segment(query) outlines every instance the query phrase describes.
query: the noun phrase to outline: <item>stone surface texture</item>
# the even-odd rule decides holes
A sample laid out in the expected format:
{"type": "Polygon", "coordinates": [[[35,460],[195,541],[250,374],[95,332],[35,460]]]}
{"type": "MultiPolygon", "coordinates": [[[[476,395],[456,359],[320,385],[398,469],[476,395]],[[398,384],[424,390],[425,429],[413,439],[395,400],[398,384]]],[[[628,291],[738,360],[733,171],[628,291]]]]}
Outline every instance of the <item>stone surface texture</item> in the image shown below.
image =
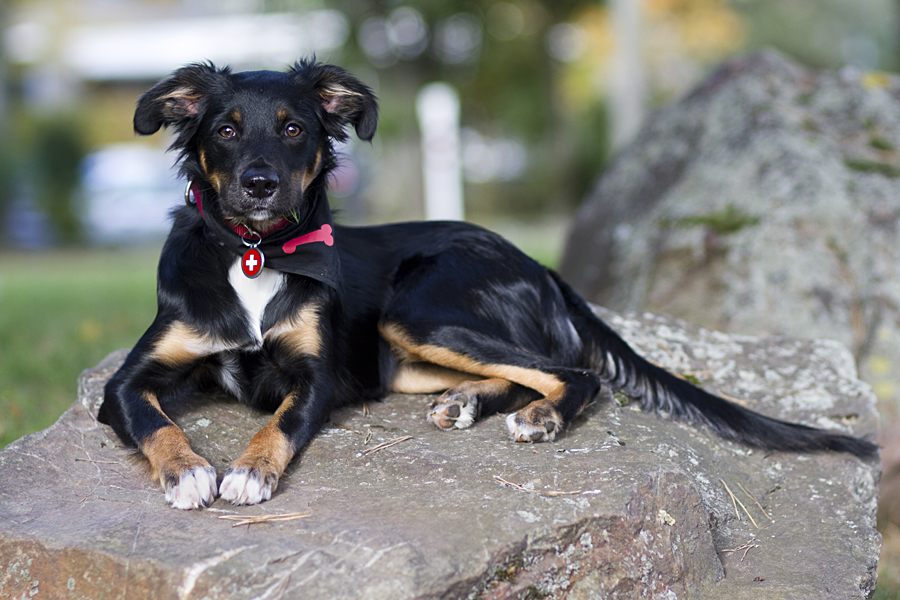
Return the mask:
{"type": "MultiPolygon", "coordinates": [[[[284,476],[271,502],[237,508],[220,500],[206,510],[182,511],[168,508],[141,461],[95,418],[104,383],[124,358],[119,352],[82,376],[78,401],[52,427],[11,444],[0,453],[0,598],[153,599],[269,599],[286,598],[371,599],[543,598],[594,599],[807,598],[843,600],[866,597],[873,591],[880,536],[874,528],[878,467],[844,454],[794,455],[753,451],[719,439],[708,431],[638,411],[635,404],[606,392],[553,443],[532,445],[509,442],[502,416],[491,417],[464,431],[440,432],[424,420],[430,397],[393,395],[381,403],[340,411],[284,476]],[[236,526],[220,517],[273,515],[300,512],[308,519],[236,526]],[[379,450],[380,442],[403,440],[379,450]]],[[[692,329],[674,320],[648,315],[623,317],[601,310],[603,316],[650,359],[771,415],[862,435],[875,429],[874,398],[868,386],[857,380],[852,355],[836,342],[757,339],[692,329]]],[[[196,397],[168,410],[201,453],[222,473],[267,418],[225,398],[196,397]]]]}
{"type": "Polygon", "coordinates": [[[885,418],[896,421],[900,410],[900,340],[900,246],[897,242],[900,200],[900,77],[850,70],[819,72],[805,69],[772,51],[740,57],[723,65],[683,99],[658,111],[647,123],[638,137],[600,178],[575,220],[560,271],[588,299],[618,311],[647,311],[670,314],[710,329],[746,334],[835,339],[853,350],[862,378],[873,385],[885,418]]]}

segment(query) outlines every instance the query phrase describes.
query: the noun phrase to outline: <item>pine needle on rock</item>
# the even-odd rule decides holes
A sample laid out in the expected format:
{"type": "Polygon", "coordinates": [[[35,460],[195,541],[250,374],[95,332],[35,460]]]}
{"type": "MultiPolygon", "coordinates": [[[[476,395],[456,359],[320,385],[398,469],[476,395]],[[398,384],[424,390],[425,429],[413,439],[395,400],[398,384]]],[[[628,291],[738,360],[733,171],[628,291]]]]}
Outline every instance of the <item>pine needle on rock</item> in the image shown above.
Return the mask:
{"type": "Polygon", "coordinates": [[[578,495],[582,493],[581,491],[551,491],[530,489],[520,484],[517,484],[506,480],[499,476],[494,475],[493,479],[500,484],[505,485],[524,492],[542,495],[542,496],[553,497],[569,495],[578,495]]]}
{"type": "Polygon", "coordinates": [[[364,455],[370,454],[390,447],[408,440],[413,439],[413,436],[407,435],[383,442],[377,445],[362,452],[361,454],[364,455]]]}
{"type": "MultiPolygon", "coordinates": [[[[750,520],[757,529],[760,527],[758,525],[750,513],[740,499],[735,496],[724,481],[723,479],[720,479],[729,495],[731,496],[733,503],[739,504],[750,520]]],[[[735,512],[740,520],[740,515],[737,510],[737,506],[735,504],[735,512]]]]}
{"type": "Polygon", "coordinates": [[[241,515],[226,515],[217,517],[222,520],[234,521],[233,527],[263,523],[280,522],[290,521],[308,518],[312,516],[311,513],[287,513],[285,514],[273,514],[253,516],[241,515]]]}

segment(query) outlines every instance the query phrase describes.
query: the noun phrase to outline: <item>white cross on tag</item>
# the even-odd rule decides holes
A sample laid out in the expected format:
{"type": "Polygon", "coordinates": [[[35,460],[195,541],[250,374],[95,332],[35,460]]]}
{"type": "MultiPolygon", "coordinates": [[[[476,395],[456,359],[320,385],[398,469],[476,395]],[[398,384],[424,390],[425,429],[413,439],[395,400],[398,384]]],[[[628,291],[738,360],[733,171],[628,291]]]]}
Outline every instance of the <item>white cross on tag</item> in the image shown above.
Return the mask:
{"type": "Polygon", "coordinates": [[[264,265],[264,257],[260,251],[255,248],[249,248],[244,254],[242,258],[242,270],[245,276],[249,278],[255,278],[260,274],[264,265]]]}

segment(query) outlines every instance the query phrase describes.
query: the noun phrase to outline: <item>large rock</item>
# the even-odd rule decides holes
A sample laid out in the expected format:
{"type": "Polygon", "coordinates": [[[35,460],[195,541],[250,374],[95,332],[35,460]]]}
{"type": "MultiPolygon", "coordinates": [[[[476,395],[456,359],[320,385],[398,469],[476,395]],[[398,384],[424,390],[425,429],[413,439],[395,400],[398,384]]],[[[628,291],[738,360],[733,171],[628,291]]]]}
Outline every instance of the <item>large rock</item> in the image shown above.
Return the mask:
{"type": "Polygon", "coordinates": [[[615,310],[644,310],[671,314],[708,328],[751,335],[769,334],[835,339],[852,349],[863,379],[872,383],[889,419],[900,414],[900,348],[900,162],[900,79],[885,74],[854,71],[816,72],[802,68],[773,51],[739,58],[722,66],[686,97],[654,114],[637,138],[602,175],[574,222],[560,271],[587,298],[615,310]]]}
{"type": "MultiPolygon", "coordinates": [[[[95,417],[104,384],[123,358],[119,352],[82,376],[78,400],[53,427],[10,444],[0,455],[0,598],[308,598],[404,599],[409,598],[619,598],[839,599],[864,598],[873,590],[880,538],[873,525],[878,467],[844,454],[796,455],[751,451],[699,429],[645,413],[606,392],[553,444],[526,445],[509,442],[502,416],[490,417],[467,431],[439,432],[423,419],[429,397],[393,395],[381,403],[340,412],[288,470],[271,502],[240,508],[218,501],[210,509],[186,512],[169,508],[141,464],[95,417]],[[233,526],[224,516],[297,513],[309,514],[308,519],[233,526]],[[412,437],[376,452],[379,442],[412,437]],[[725,484],[747,510],[733,503],[725,484]]],[[[750,338],[686,329],[679,323],[651,316],[624,318],[602,314],[649,358],[774,416],[859,434],[872,433],[876,420],[870,388],[856,379],[852,356],[838,343],[750,338]]],[[[170,412],[200,452],[222,472],[267,418],[224,398],[195,398],[170,412]]]]}

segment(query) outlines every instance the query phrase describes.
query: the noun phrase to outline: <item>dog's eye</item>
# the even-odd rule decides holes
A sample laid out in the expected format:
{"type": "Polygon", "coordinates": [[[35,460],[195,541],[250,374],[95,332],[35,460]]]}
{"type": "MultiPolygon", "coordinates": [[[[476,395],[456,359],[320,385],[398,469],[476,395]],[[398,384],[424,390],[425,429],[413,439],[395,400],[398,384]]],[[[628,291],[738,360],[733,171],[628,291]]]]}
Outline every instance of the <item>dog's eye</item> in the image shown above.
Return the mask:
{"type": "Polygon", "coordinates": [[[231,138],[235,136],[236,132],[233,127],[229,126],[222,126],[218,131],[219,135],[224,138],[231,138]]]}
{"type": "Polygon", "coordinates": [[[302,132],[301,127],[297,125],[292,123],[287,125],[284,130],[285,135],[293,138],[299,136],[302,132]]]}

